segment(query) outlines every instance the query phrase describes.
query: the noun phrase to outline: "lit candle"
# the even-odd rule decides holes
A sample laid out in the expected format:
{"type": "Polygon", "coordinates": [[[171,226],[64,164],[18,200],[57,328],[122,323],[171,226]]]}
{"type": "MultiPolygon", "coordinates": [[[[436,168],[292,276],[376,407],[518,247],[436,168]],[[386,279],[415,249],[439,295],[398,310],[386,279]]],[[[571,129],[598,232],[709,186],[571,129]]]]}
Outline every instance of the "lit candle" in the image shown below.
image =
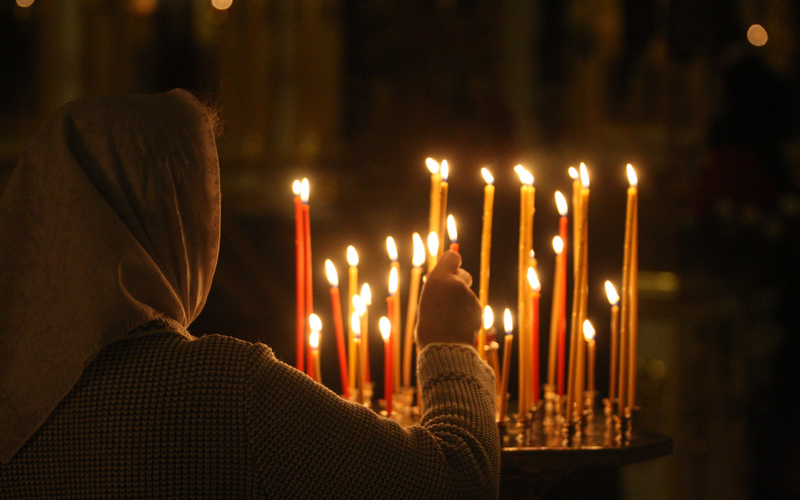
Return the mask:
{"type": "MultiPolygon", "coordinates": [[[[429,233],[438,233],[440,224],[441,183],[440,164],[431,158],[426,158],[426,165],[431,173],[431,187],[430,198],[429,221],[429,233]]],[[[436,266],[438,254],[433,254],[431,259],[428,262],[428,273],[436,266]]]]}
{"type": "Polygon", "coordinates": [[[588,385],[587,390],[590,392],[594,392],[595,388],[595,353],[596,349],[595,344],[595,330],[588,319],[583,322],[583,333],[588,349],[588,367],[587,371],[588,377],[588,385]]]}
{"type": "MultiPolygon", "coordinates": [[[[446,227],[446,218],[448,198],[448,193],[449,185],[448,180],[449,172],[449,168],[447,160],[443,160],[440,167],[441,182],[440,183],[440,205],[439,214],[440,220],[436,231],[438,235],[444,235],[446,227]]],[[[437,257],[438,258],[444,250],[444,241],[442,240],[437,257]]]]}
{"type": "Polygon", "coordinates": [[[309,337],[309,345],[311,352],[312,363],[313,369],[312,378],[319,383],[321,383],[321,375],[319,355],[319,346],[321,326],[321,320],[316,314],[312,313],[309,317],[309,326],[311,330],[309,337]]]}
{"type": "Polygon", "coordinates": [[[561,263],[565,261],[563,241],[560,236],[555,236],[553,240],[553,246],[556,256],[555,268],[556,272],[553,289],[548,359],[548,384],[552,386],[557,383],[557,394],[564,396],[564,380],[566,335],[565,307],[566,297],[566,267],[562,268],[561,263]]]}
{"type": "Polygon", "coordinates": [[[617,389],[617,384],[619,356],[619,331],[618,327],[619,309],[619,296],[614,286],[610,281],[606,280],[605,287],[608,300],[611,306],[610,333],[610,363],[609,386],[609,399],[613,402],[616,397],[617,389]]]}
{"type": "MultiPolygon", "coordinates": [[[[496,394],[500,394],[501,388],[501,373],[499,370],[499,365],[496,350],[492,351],[491,362],[490,364],[495,374],[496,388],[496,394]]],[[[483,330],[488,333],[493,328],[494,320],[493,309],[488,305],[484,308],[483,317],[483,330]]],[[[489,344],[488,348],[491,349],[491,345],[489,344]]]]}
{"type": "MultiPolygon", "coordinates": [[[[358,293],[358,268],[359,258],[356,249],[351,245],[347,247],[346,255],[349,267],[348,296],[348,306],[347,317],[351,319],[354,311],[354,298],[358,293]]],[[[352,388],[354,388],[357,380],[356,367],[356,356],[357,348],[355,344],[355,337],[351,322],[348,329],[348,342],[349,378],[352,388]]]]}
{"type": "Polygon", "coordinates": [[[302,201],[301,197],[302,185],[300,180],[294,180],[293,185],[295,212],[295,237],[296,259],[296,368],[301,371],[305,371],[304,362],[305,310],[305,279],[304,275],[305,267],[305,258],[304,253],[305,249],[302,201]]]}
{"type": "Polygon", "coordinates": [[[529,262],[530,247],[533,215],[532,211],[533,177],[522,165],[517,165],[515,169],[521,181],[520,194],[520,221],[518,273],[518,304],[519,344],[519,392],[520,396],[519,407],[520,415],[528,411],[528,399],[531,369],[530,362],[530,332],[526,327],[530,321],[528,307],[529,288],[526,282],[526,275],[529,262]]]}
{"type": "Polygon", "coordinates": [[[531,306],[532,312],[531,343],[532,375],[531,373],[532,397],[532,402],[537,403],[540,399],[540,357],[539,346],[540,312],[540,295],[541,285],[534,267],[529,267],[527,273],[528,282],[531,288],[531,306]]]}
{"type": "Polygon", "coordinates": [[[510,310],[507,307],[504,312],[504,322],[505,336],[503,360],[500,399],[500,405],[499,422],[505,422],[508,404],[508,386],[513,338],[512,331],[512,319],[510,310]]]}
{"type": "Polygon", "coordinates": [[[457,230],[455,222],[453,215],[448,215],[447,220],[447,230],[451,243],[449,249],[459,253],[459,248],[457,230]]]}
{"type": "Polygon", "coordinates": [[[392,345],[391,338],[392,326],[390,320],[386,317],[381,317],[379,321],[379,327],[384,343],[384,396],[386,403],[387,416],[391,416],[392,412],[393,386],[394,388],[393,375],[394,375],[393,362],[394,356],[392,352],[392,345]]]}
{"type": "Polygon", "coordinates": [[[629,264],[628,277],[629,284],[627,297],[630,301],[630,306],[628,312],[628,334],[629,338],[627,407],[632,410],[635,408],[637,351],[638,339],[638,180],[633,165],[627,164],[627,171],[629,182],[628,197],[631,207],[631,227],[629,232],[626,227],[626,234],[630,232],[629,264]]]}
{"type": "MultiPolygon", "coordinates": [[[[582,188],[582,184],[578,170],[573,167],[569,167],[568,172],[569,176],[573,179],[572,186],[572,194],[573,202],[572,204],[574,212],[573,229],[573,270],[574,278],[577,279],[577,273],[579,268],[578,257],[578,247],[580,244],[579,232],[580,228],[580,219],[582,212],[580,208],[580,195],[582,188]]],[[[562,237],[566,246],[567,243],[567,239],[562,237]]]]}
{"type": "Polygon", "coordinates": [[[399,275],[400,271],[397,248],[393,238],[390,235],[387,239],[387,250],[391,263],[392,272],[390,272],[389,288],[389,292],[393,302],[392,311],[389,317],[393,329],[391,339],[392,337],[393,367],[394,371],[393,378],[395,386],[394,391],[399,391],[401,365],[400,361],[401,353],[398,343],[400,338],[401,318],[401,300],[399,292],[399,275]],[[394,277],[391,276],[393,271],[394,277]]]}
{"type": "Polygon", "coordinates": [[[557,376],[558,394],[564,396],[565,361],[566,343],[566,332],[567,320],[566,315],[567,293],[567,269],[568,259],[567,255],[568,247],[568,209],[567,202],[562,193],[556,190],[555,197],[556,203],[559,214],[559,236],[562,250],[557,258],[556,279],[561,282],[558,292],[558,296],[553,299],[557,303],[559,308],[557,312],[558,334],[558,359],[557,376]]]}
{"type": "Polygon", "coordinates": [[[435,260],[436,262],[439,246],[439,238],[436,232],[430,232],[427,239],[428,251],[428,273],[430,273],[435,266],[435,260]],[[434,263],[433,267],[431,264],[432,260],[434,263]]]}
{"type": "MultiPolygon", "coordinates": [[[[312,269],[310,223],[309,196],[309,182],[305,177],[301,182],[301,194],[304,224],[304,246],[305,268],[304,272],[305,282],[305,311],[307,315],[313,313],[313,302],[312,269]]],[[[310,355],[311,357],[310,346],[307,353],[308,357],[309,370],[312,370],[310,355]]]]}
{"type": "Polygon", "coordinates": [[[364,365],[365,379],[367,383],[371,382],[371,377],[369,351],[369,321],[368,308],[372,303],[372,298],[370,286],[366,283],[364,283],[361,288],[360,298],[361,297],[363,306],[362,313],[360,314],[362,322],[361,328],[362,338],[362,348],[364,352],[363,365],[364,365]]]}
{"type": "MultiPolygon", "coordinates": [[[[355,348],[355,358],[357,370],[357,382],[356,386],[357,392],[357,400],[359,404],[364,404],[364,396],[365,380],[362,360],[363,356],[361,341],[361,320],[358,312],[354,311],[351,316],[351,330],[353,333],[355,348]]],[[[360,302],[360,298],[356,295],[354,298],[354,302],[360,302]]]]}
{"type": "Polygon", "coordinates": [[[343,327],[342,312],[340,296],[338,285],[338,274],[334,265],[330,259],[325,260],[326,272],[330,287],[334,324],[336,334],[338,358],[343,394],[345,399],[349,399],[349,384],[347,358],[343,327]]]}
{"type": "Polygon", "coordinates": [[[412,236],[413,246],[412,269],[410,283],[407,315],[405,331],[405,340],[403,366],[403,387],[411,388],[411,369],[414,347],[414,330],[416,322],[416,315],[422,270],[421,266],[424,262],[425,258],[425,247],[419,234],[415,232],[412,236]]]}
{"type": "MultiPolygon", "coordinates": [[[[481,243],[479,284],[479,300],[481,307],[485,309],[488,305],[489,293],[490,264],[491,246],[491,238],[493,215],[494,194],[495,188],[493,184],[494,178],[486,168],[482,168],[481,172],[486,184],[484,188],[484,198],[481,243]]],[[[485,349],[486,343],[487,330],[484,328],[480,330],[478,338],[478,352],[482,359],[486,360],[486,353],[485,349]]]]}

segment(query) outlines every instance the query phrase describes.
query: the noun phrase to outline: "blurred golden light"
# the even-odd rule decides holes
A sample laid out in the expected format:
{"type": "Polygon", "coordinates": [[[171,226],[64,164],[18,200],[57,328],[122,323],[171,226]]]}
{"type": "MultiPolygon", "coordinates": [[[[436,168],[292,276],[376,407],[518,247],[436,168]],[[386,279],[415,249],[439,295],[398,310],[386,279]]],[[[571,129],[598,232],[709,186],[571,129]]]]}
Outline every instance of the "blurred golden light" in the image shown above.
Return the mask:
{"type": "Polygon", "coordinates": [[[420,267],[424,263],[425,259],[425,250],[423,242],[418,232],[414,232],[412,236],[414,252],[413,250],[412,266],[416,267],[420,267]]]}
{"type": "Polygon", "coordinates": [[[509,335],[512,333],[513,327],[512,316],[510,311],[507,307],[504,311],[504,329],[506,334],[509,335]]]}
{"type": "Polygon", "coordinates": [[[32,6],[34,2],[34,0],[16,0],[16,4],[20,7],[23,8],[27,8],[32,6]]]}
{"type": "Polygon", "coordinates": [[[211,3],[213,7],[219,10],[226,10],[231,7],[232,3],[232,0],[212,0],[211,3]]]}
{"type": "Polygon", "coordinates": [[[388,342],[390,340],[391,330],[391,322],[386,316],[382,316],[379,320],[379,326],[380,332],[384,342],[388,342]]]}
{"type": "Polygon", "coordinates": [[[347,259],[349,266],[353,267],[358,265],[359,261],[358,255],[356,249],[351,245],[347,247],[347,259]]]}
{"type": "MultiPolygon", "coordinates": [[[[133,12],[139,15],[150,15],[154,13],[157,7],[158,1],[156,0],[133,0],[131,3],[131,8],[133,12]]],[[[31,0],[30,0],[29,4],[34,2],[31,0]]],[[[18,0],[18,4],[21,2],[18,0]]]]}
{"type": "Polygon", "coordinates": [[[564,196],[560,191],[555,191],[555,198],[558,211],[560,216],[566,216],[568,213],[568,207],[567,202],[564,196]]]}
{"type": "Polygon", "coordinates": [[[339,282],[338,279],[338,274],[334,265],[330,259],[326,259],[325,264],[326,268],[326,272],[329,283],[332,287],[338,287],[339,282]]]}
{"type": "Polygon", "coordinates": [[[765,45],[768,40],[768,35],[765,29],[759,24],[754,24],[749,27],[747,32],[747,36],[748,42],[755,46],[759,47],[765,45]]]}
{"type": "Polygon", "coordinates": [[[491,307],[487,305],[484,309],[483,321],[484,329],[489,330],[493,326],[494,322],[494,317],[493,312],[491,307]]]}
{"type": "Polygon", "coordinates": [[[427,242],[428,244],[428,251],[431,256],[436,256],[438,252],[439,244],[439,240],[438,236],[436,232],[429,233],[427,242]]]}
{"type": "Polygon", "coordinates": [[[387,247],[387,252],[391,261],[398,261],[398,254],[396,244],[392,236],[388,236],[386,241],[387,247]]]}

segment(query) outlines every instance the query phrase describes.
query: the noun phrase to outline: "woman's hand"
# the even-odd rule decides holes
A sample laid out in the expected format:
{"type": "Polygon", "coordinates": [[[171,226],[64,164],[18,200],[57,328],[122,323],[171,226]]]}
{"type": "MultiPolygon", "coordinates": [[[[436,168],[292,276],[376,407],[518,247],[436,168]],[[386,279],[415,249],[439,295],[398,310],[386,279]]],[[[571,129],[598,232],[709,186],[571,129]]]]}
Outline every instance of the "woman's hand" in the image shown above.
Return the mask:
{"type": "Polygon", "coordinates": [[[445,251],[436,266],[429,274],[423,288],[419,308],[416,338],[419,351],[428,344],[436,342],[474,344],[476,333],[481,324],[481,311],[478,299],[471,289],[472,277],[468,272],[460,268],[461,255],[453,251],[445,251]]]}

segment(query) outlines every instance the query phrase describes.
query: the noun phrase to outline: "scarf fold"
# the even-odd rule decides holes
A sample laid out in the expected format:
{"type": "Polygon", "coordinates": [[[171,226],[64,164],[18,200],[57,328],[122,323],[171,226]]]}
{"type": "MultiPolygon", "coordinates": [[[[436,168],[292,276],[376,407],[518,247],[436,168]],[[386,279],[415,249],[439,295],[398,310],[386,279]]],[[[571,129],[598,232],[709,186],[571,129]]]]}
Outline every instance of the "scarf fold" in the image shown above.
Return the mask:
{"type": "Polygon", "coordinates": [[[75,101],[62,107],[37,133],[16,166],[0,199],[0,461],[8,463],[79,379],[83,371],[101,349],[154,318],[167,318],[185,328],[196,318],[205,304],[217,262],[220,232],[220,200],[219,167],[213,129],[203,106],[188,92],[177,89],[163,94],[95,97],[75,101]]]}

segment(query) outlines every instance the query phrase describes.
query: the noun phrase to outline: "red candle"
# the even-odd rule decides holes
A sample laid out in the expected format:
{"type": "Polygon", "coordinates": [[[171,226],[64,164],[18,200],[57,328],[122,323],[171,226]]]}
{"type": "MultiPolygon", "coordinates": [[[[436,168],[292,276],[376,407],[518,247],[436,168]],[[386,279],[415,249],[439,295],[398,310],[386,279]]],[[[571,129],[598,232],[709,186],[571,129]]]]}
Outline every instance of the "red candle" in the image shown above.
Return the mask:
{"type": "Polygon", "coordinates": [[[568,206],[565,198],[561,193],[557,191],[556,196],[557,207],[560,215],[559,222],[559,235],[561,239],[562,249],[562,254],[558,260],[558,267],[557,272],[561,281],[562,285],[559,290],[559,297],[554,297],[558,302],[558,372],[558,394],[564,396],[565,361],[566,345],[566,293],[568,234],[568,206]]]}
{"type": "Polygon", "coordinates": [[[304,276],[305,266],[304,250],[305,250],[301,193],[302,185],[299,180],[295,180],[293,184],[295,212],[295,237],[296,259],[296,353],[296,368],[301,371],[304,371],[304,353],[305,319],[305,280],[304,276]]]}
{"type": "MultiPolygon", "coordinates": [[[[308,180],[304,178],[301,184],[301,191],[304,231],[304,249],[305,267],[304,271],[305,285],[305,300],[306,314],[309,315],[313,313],[313,301],[311,255],[310,221],[309,202],[309,185],[308,180]]],[[[307,362],[308,374],[313,377],[313,368],[311,348],[307,346],[307,362]]]]}
{"type": "Polygon", "coordinates": [[[386,405],[387,416],[391,416],[392,411],[393,389],[394,384],[393,379],[393,366],[394,362],[393,355],[393,349],[391,332],[392,326],[390,320],[386,317],[381,317],[379,324],[380,329],[384,342],[384,362],[385,366],[384,375],[384,394],[386,405]]]}
{"type": "Polygon", "coordinates": [[[539,342],[540,330],[540,294],[541,286],[536,272],[533,267],[529,267],[527,277],[532,290],[531,297],[531,308],[532,312],[531,331],[531,350],[532,362],[531,366],[532,402],[535,403],[540,400],[540,350],[539,342]]]}
{"type": "Polygon", "coordinates": [[[340,298],[340,294],[338,286],[338,275],[332,261],[328,259],[326,262],[326,271],[331,288],[330,289],[334,322],[336,334],[338,357],[342,387],[344,398],[349,399],[349,388],[348,367],[346,358],[344,333],[340,298]]]}

